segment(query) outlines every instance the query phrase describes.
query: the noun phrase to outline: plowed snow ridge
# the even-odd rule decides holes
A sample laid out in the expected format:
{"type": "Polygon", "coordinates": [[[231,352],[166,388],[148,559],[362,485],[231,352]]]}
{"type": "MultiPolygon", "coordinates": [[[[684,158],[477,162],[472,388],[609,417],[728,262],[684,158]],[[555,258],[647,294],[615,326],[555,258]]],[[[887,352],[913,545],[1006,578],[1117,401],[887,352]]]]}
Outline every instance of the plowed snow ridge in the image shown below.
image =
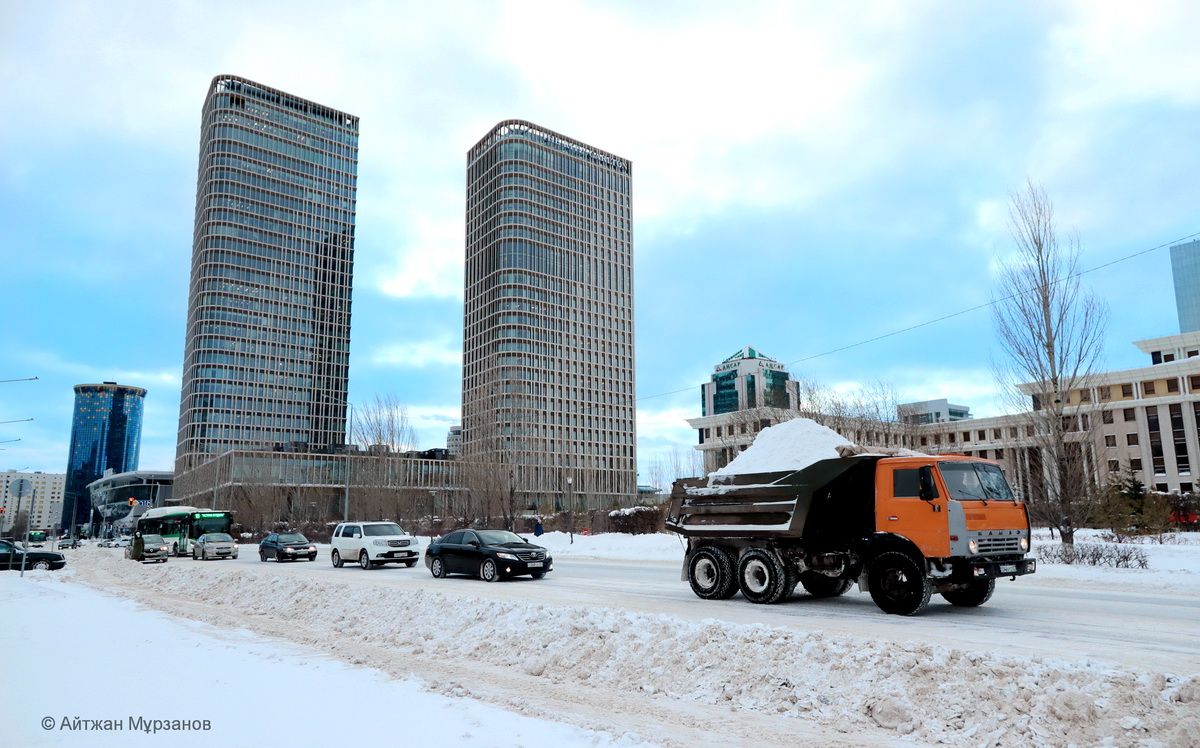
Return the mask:
{"type": "Polygon", "coordinates": [[[1185,677],[1082,665],[1045,658],[1027,659],[928,646],[871,641],[843,635],[713,621],[692,623],[673,617],[607,609],[486,601],[428,591],[352,586],[334,581],[273,576],[268,569],[229,574],[223,568],[178,564],[144,568],[109,554],[89,553],[90,559],[74,566],[81,581],[125,579],[142,588],[191,599],[247,619],[260,616],[294,623],[296,640],[352,653],[356,643],[397,650],[415,659],[476,659],[499,667],[514,666],[550,682],[636,692],[794,718],[855,730],[886,728],[924,743],[1067,745],[1188,745],[1200,732],[1200,676],[1185,677]],[[328,611],[339,611],[332,623],[328,611]]]}

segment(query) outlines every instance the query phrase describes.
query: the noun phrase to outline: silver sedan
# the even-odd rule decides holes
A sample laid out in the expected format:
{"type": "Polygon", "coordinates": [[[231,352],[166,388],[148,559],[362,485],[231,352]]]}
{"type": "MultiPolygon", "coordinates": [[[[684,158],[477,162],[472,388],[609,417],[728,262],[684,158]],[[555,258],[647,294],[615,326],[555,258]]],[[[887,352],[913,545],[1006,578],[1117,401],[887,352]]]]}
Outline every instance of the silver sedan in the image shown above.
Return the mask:
{"type": "Polygon", "coordinates": [[[192,545],[192,559],[201,560],[228,558],[238,558],[238,547],[229,534],[225,533],[207,533],[196,539],[192,545]]]}

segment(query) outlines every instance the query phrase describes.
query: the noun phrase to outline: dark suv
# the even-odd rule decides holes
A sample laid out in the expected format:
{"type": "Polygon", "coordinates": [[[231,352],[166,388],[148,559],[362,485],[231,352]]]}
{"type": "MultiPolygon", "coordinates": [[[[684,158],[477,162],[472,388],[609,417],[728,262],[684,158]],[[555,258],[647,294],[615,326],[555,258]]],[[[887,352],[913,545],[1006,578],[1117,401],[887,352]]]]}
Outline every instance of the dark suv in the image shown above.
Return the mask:
{"type": "Polygon", "coordinates": [[[451,532],[430,544],[425,555],[425,563],[435,577],[444,577],[452,573],[476,575],[488,582],[495,582],[507,577],[525,575],[540,579],[551,570],[553,561],[546,548],[529,543],[519,536],[507,530],[465,529],[451,532]]]}

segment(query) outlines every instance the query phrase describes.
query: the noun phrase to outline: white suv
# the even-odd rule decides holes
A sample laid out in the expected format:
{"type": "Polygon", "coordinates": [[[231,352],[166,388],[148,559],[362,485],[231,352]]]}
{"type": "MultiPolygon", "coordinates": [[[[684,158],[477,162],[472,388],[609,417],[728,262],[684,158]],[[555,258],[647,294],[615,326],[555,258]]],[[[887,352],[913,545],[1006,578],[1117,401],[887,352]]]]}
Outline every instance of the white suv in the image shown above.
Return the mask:
{"type": "Polygon", "coordinates": [[[418,539],[408,534],[397,523],[382,521],[341,523],[336,527],[331,540],[331,560],[334,567],[341,568],[345,562],[358,563],[363,570],[389,563],[403,563],[408,567],[414,566],[419,558],[418,539]]]}

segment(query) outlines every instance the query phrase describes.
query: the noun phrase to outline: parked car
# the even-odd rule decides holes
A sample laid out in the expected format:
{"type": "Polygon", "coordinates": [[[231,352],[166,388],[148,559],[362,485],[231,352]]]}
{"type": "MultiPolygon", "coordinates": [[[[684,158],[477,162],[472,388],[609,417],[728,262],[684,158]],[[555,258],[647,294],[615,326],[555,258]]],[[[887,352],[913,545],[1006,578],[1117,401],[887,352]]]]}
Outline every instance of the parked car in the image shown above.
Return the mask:
{"type": "Polygon", "coordinates": [[[397,523],[384,521],[340,523],[336,528],[331,539],[331,561],[334,567],[341,568],[346,561],[357,562],[363,570],[389,563],[402,563],[407,567],[414,567],[420,556],[417,538],[407,533],[397,523]]]}
{"type": "Polygon", "coordinates": [[[78,548],[80,547],[80,543],[78,539],[70,539],[59,539],[57,546],[58,549],[78,548]]]}
{"type": "Polygon", "coordinates": [[[142,561],[147,562],[163,563],[167,562],[170,549],[170,546],[162,536],[157,534],[144,534],[142,537],[143,542],[142,561]]]}
{"type": "Polygon", "coordinates": [[[0,569],[19,570],[22,565],[22,557],[24,557],[25,569],[48,570],[55,570],[63,568],[66,563],[65,556],[60,553],[49,551],[25,551],[16,541],[6,539],[0,541],[0,569]]]}
{"type": "Polygon", "coordinates": [[[259,549],[260,560],[264,562],[271,558],[277,561],[297,560],[306,557],[308,561],[314,561],[317,554],[316,546],[312,543],[301,533],[271,533],[260,542],[259,549]]]}
{"type": "Polygon", "coordinates": [[[238,547],[231,536],[226,533],[206,533],[198,537],[192,545],[192,560],[207,560],[211,558],[238,558],[238,547]]]}
{"type": "Polygon", "coordinates": [[[490,583],[514,576],[527,575],[539,580],[552,569],[553,560],[546,548],[529,543],[516,534],[506,530],[464,529],[449,533],[430,544],[425,555],[425,563],[435,577],[444,577],[452,573],[475,575],[490,583]]]}

